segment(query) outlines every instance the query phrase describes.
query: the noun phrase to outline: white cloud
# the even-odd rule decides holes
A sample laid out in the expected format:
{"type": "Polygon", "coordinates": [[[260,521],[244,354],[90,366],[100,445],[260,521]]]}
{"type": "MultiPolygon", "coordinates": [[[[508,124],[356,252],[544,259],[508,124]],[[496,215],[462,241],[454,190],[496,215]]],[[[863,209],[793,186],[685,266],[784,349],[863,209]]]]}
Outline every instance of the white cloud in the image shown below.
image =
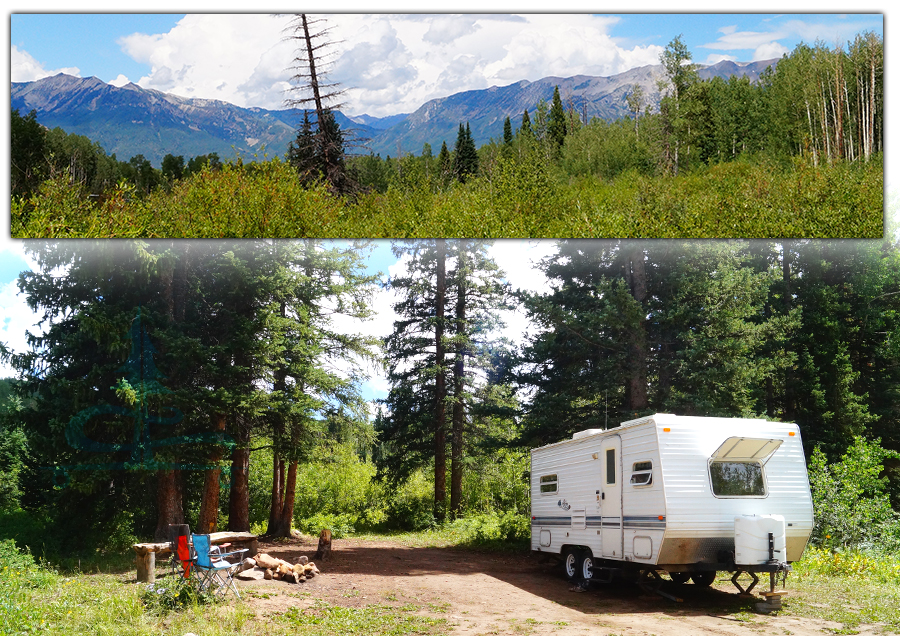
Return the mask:
{"type": "Polygon", "coordinates": [[[724,35],[714,42],[706,44],[700,45],[700,48],[706,48],[722,50],[751,50],[772,43],[777,40],[788,36],[788,32],[770,32],[734,31],[724,35]]]}
{"type": "Polygon", "coordinates": [[[121,87],[127,85],[132,81],[129,78],[122,74],[119,74],[115,79],[108,82],[109,84],[117,87],[121,87]]]}
{"type": "Polygon", "coordinates": [[[781,58],[782,56],[791,52],[788,48],[782,45],[778,42],[773,41],[762,45],[755,49],[752,61],[767,60],[777,58],[781,58]]]}
{"type": "MultiPolygon", "coordinates": [[[[711,54],[700,64],[709,65],[713,65],[719,62],[724,60],[731,61],[736,61],[737,58],[735,56],[724,54],[711,54]]],[[[766,57],[761,59],[767,59],[766,57]]]]}
{"type": "Polygon", "coordinates": [[[26,51],[20,49],[15,45],[11,45],[10,56],[11,82],[26,82],[33,81],[62,73],[80,77],[80,70],[76,67],[68,67],[51,70],[45,69],[42,64],[26,51]]]}
{"type": "Polygon", "coordinates": [[[261,95],[259,87],[264,81],[279,77],[287,78],[293,50],[292,44],[283,38],[288,18],[261,14],[240,14],[218,15],[186,15],[166,34],[137,33],[121,38],[118,42],[124,52],[135,60],[151,66],[151,72],[136,82],[140,86],[184,96],[224,100],[242,106],[282,107],[284,85],[270,82],[270,89],[261,95]]]}
{"type": "MultiPolygon", "coordinates": [[[[340,14],[326,17],[335,56],[330,78],[345,87],[345,112],[380,116],[413,111],[429,100],[457,92],[507,84],[524,79],[533,81],[547,76],[612,75],[632,67],[656,63],[662,48],[654,45],[624,49],[607,33],[618,17],[564,14],[550,15],[340,14]]],[[[185,96],[225,100],[239,105],[282,109],[297,41],[287,39],[290,16],[189,14],[166,34],[132,34],[118,40],[123,50],[135,60],[150,65],[151,72],[135,82],[141,86],[185,96]]]]}
{"type": "MultiPolygon", "coordinates": [[[[812,45],[819,41],[823,42],[826,46],[840,45],[845,47],[848,40],[853,38],[856,34],[873,28],[873,24],[862,21],[845,21],[826,24],[797,19],[784,22],[782,28],[798,35],[808,44],[812,45]]],[[[873,14],[872,18],[880,18],[877,14],[873,14]]]]}

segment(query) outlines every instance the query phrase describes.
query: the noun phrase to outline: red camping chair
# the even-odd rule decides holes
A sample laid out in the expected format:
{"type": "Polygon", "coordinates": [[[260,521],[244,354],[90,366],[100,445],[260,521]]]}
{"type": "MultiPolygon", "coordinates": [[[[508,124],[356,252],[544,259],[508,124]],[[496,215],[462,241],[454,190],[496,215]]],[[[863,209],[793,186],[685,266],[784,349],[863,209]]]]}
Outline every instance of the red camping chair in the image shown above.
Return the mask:
{"type": "Polygon", "coordinates": [[[185,579],[189,579],[191,575],[193,564],[193,558],[190,537],[189,525],[184,524],[169,524],[169,537],[173,554],[171,563],[173,576],[180,573],[185,579]]]}

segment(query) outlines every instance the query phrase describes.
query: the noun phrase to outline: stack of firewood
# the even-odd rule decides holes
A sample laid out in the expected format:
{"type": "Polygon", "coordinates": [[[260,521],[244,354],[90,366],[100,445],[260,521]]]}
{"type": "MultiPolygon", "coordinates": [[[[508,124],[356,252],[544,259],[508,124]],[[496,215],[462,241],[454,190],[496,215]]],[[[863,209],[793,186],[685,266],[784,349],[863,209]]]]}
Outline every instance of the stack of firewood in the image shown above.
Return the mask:
{"type": "Polygon", "coordinates": [[[295,565],[283,560],[275,558],[265,553],[257,554],[255,559],[245,559],[245,569],[258,568],[265,570],[264,580],[280,580],[288,582],[300,583],[321,573],[314,562],[309,562],[307,556],[302,556],[297,559],[295,565]],[[251,565],[249,561],[254,561],[251,565]]]}

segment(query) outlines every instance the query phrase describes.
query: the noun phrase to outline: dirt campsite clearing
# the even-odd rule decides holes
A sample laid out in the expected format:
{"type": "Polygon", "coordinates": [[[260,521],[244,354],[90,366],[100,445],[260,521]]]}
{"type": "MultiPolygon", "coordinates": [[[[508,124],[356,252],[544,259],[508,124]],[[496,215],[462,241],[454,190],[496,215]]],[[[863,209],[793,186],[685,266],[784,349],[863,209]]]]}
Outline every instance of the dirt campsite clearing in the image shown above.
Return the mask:
{"type": "MultiPolygon", "coordinates": [[[[631,582],[592,583],[585,592],[575,592],[555,561],[524,552],[501,553],[451,547],[410,547],[397,540],[335,539],[331,558],[318,564],[322,574],[301,583],[272,580],[238,580],[239,589],[260,621],[295,608],[299,610],[321,603],[358,608],[374,605],[400,607],[423,616],[444,619],[446,632],[455,635],[558,634],[645,635],[742,634],[754,633],[807,635],[838,632],[840,623],[791,616],[789,611],[774,616],[753,612],[753,601],[739,599],[730,581],[723,575],[709,588],[668,583],[665,588],[684,599],[680,604],[645,591],[631,582]]],[[[260,542],[260,551],[292,563],[301,555],[313,559],[318,542],[312,537],[281,543],[260,542]]],[[[786,607],[801,593],[792,591],[787,598],[786,607]]],[[[860,625],[860,634],[878,633],[860,625]]]]}

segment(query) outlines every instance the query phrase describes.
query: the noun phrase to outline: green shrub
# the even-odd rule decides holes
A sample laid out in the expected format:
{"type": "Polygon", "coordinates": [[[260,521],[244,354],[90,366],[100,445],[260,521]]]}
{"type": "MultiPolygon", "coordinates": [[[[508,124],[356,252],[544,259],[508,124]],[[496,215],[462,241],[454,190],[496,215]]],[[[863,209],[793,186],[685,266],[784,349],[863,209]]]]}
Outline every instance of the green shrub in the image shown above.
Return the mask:
{"type": "Polygon", "coordinates": [[[0,571],[6,571],[7,569],[24,570],[35,567],[35,562],[28,549],[22,550],[18,548],[13,540],[10,539],[0,540],[0,571]]]}
{"type": "Polygon", "coordinates": [[[434,490],[433,483],[421,470],[414,473],[405,483],[394,486],[385,486],[386,500],[386,518],[383,525],[389,529],[414,530],[422,530],[435,527],[436,523],[434,512],[434,490]]]}
{"type": "Polygon", "coordinates": [[[887,478],[879,476],[883,473],[883,461],[888,458],[900,458],[900,453],[883,449],[879,440],[868,441],[858,435],[838,462],[827,464],[825,455],[818,446],[813,452],[808,467],[815,519],[811,542],[815,546],[830,548],[858,548],[865,547],[888,551],[900,548],[900,516],[892,510],[887,488],[887,478]]]}
{"type": "Polygon", "coordinates": [[[536,237],[701,238],[790,236],[816,238],[883,236],[884,175],[882,154],[869,161],[815,166],[800,158],[785,166],[766,159],[746,159],[699,168],[676,177],[650,177],[647,153],[600,135],[589,141],[615,144],[617,150],[598,164],[567,158],[571,173],[567,174],[536,149],[516,158],[499,155],[476,179],[439,188],[422,170],[406,171],[382,191],[346,197],[333,196],[322,183],[304,189],[291,166],[277,159],[244,165],[226,165],[220,170],[205,169],[176,183],[169,192],[162,188],[143,198],[132,196],[125,183],[110,191],[101,205],[88,201],[85,190],[70,186],[66,177],[46,180],[30,198],[11,198],[11,235],[16,238],[69,237],[332,237],[536,237]]]}
{"type": "Polygon", "coordinates": [[[323,523],[323,519],[334,519],[339,525],[342,532],[351,533],[357,528],[372,528],[382,523],[385,517],[380,483],[374,480],[375,468],[373,464],[360,458],[350,444],[333,444],[317,451],[315,461],[303,463],[298,467],[294,514],[294,525],[301,529],[310,527],[311,520],[316,520],[312,525],[323,523]]]}
{"type": "Polygon", "coordinates": [[[331,529],[333,538],[344,538],[355,533],[358,519],[355,515],[344,514],[318,513],[311,516],[305,517],[297,521],[296,526],[301,532],[312,535],[317,535],[324,529],[331,529]]]}
{"type": "Polygon", "coordinates": [[[214,602],[215,598],[209,590],[201,590],[197,582],[193,579],[186,579],[179,577],[160,583],[150,583],[141,591],[140,598],[146,610],[153,614],[164,614],[214,602]]]}
{"type": "Polygon", "coordinates": [[[858,550],[836,551],[812,546],[807,548],[801,560],[793,565],[795,574],[802,579],[814,574],[828,577],[837,576],[858,578],[868,581],[873,580],[884,583],[900,584],[900,557],[892,554],[877,554],[858,550]]]}
{"type": "Polygon", "coordinates": [[[460,537],[460,543],[469,545],[499,547],[506,545],[517,546],[530,538],[530,520],[526,515],[510,511],[483,513],[460,518],[447,524],[447,529],[456,534],[460,537]]]}
{"type": "Polygon", "coordinates": [[[56,554],[58,545],[52,529],[50,520],[47,516],[19,509],[0,512],[0,540],[7,539],[13,540],[20,549],[29,549],[40,554],[56,554]]]}

